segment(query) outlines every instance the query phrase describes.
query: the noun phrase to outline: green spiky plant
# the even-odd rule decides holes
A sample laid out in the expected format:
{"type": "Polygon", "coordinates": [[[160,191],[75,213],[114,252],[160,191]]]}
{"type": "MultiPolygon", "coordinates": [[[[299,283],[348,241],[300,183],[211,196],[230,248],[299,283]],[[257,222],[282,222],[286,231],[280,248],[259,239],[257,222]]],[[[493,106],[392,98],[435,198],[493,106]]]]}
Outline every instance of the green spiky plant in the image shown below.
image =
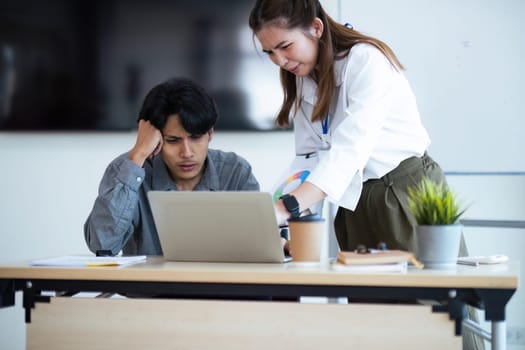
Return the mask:
{"type": "Polygon", "coordinates": [[[461,204],[457,200],[455,195],[446,184],[442,182],[438,183],[426,177],[425,177],[417,185],[408,188],[408,202],[409,208],[419,225],[448,225],[457,224],[460,218],[466,210],[462,208],[461,204]]]}

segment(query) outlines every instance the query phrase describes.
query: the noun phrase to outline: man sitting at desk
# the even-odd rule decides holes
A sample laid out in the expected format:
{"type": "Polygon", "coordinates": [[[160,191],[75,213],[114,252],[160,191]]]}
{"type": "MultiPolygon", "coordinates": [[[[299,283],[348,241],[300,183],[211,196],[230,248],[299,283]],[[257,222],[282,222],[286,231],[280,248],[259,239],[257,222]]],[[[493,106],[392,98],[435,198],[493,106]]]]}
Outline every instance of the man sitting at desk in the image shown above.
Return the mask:
{"type": "Polygon", "coordinates": [[[236,154],[207,148],[212,139],[218,114],[214,101],[201,86],[190,80],[182,78],[176,78],[155,86],[146,96],[139,115],[138,130],[135,144],[131,150],[121,155],[111,162],[104,173],[93,208],[84,226],[84,232],[86,243],[91,251],[106,250],[115,255],[122,250],[124,254],[135,255],[163,255],[146,194],[149,190],[186,191],[258,191],[259,185],[248,162],[236,154]]]}

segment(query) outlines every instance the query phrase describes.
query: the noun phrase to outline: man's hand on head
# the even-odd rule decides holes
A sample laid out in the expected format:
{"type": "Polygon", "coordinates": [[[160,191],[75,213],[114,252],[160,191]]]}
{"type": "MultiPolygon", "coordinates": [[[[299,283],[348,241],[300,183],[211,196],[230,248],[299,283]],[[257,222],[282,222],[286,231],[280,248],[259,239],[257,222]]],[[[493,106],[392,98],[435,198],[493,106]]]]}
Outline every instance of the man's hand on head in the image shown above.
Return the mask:
{"type": "Polygon", "coordinates": [[[163,143],[162,134],[159,130],[148,121],[144,120],[139,120],[136,142],[134,146],[129,153],[129,159],[141,167],[143,166],[146,159],[155,156],[161,151],[163,143]]]}

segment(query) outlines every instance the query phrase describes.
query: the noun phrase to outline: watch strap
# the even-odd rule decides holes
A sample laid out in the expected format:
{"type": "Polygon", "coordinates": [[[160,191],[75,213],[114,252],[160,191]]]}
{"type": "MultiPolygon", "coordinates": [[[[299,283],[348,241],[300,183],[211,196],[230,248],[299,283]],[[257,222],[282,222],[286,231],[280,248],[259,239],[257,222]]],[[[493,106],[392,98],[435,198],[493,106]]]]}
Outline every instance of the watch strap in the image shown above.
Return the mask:
{"type": "Polygon", "coordinates": [[[290,213],[291,217],[292,218],[296,218],[300,216],[299,204],[297,200],[294,196],[289,194],[285,194],[280,197],[280,198],[283,202],[283,204],[288,212],[290,213]]]}

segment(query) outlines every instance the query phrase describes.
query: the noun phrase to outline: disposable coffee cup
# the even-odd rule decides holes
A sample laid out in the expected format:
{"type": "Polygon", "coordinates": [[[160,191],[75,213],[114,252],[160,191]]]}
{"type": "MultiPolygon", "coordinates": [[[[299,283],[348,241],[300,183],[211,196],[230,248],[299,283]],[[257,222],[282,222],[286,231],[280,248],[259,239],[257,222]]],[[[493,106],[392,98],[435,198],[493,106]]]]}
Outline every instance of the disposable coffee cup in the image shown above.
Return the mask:
{"type": "Polygon", "coordinates": [[[302,262],[321,263],[321,256],[325,226],[323,218],[316,214],[315,214],[305,216],[288,220],[289,233],[290,239],[290,252],[292,256],[293,262],[302,262]]]}

